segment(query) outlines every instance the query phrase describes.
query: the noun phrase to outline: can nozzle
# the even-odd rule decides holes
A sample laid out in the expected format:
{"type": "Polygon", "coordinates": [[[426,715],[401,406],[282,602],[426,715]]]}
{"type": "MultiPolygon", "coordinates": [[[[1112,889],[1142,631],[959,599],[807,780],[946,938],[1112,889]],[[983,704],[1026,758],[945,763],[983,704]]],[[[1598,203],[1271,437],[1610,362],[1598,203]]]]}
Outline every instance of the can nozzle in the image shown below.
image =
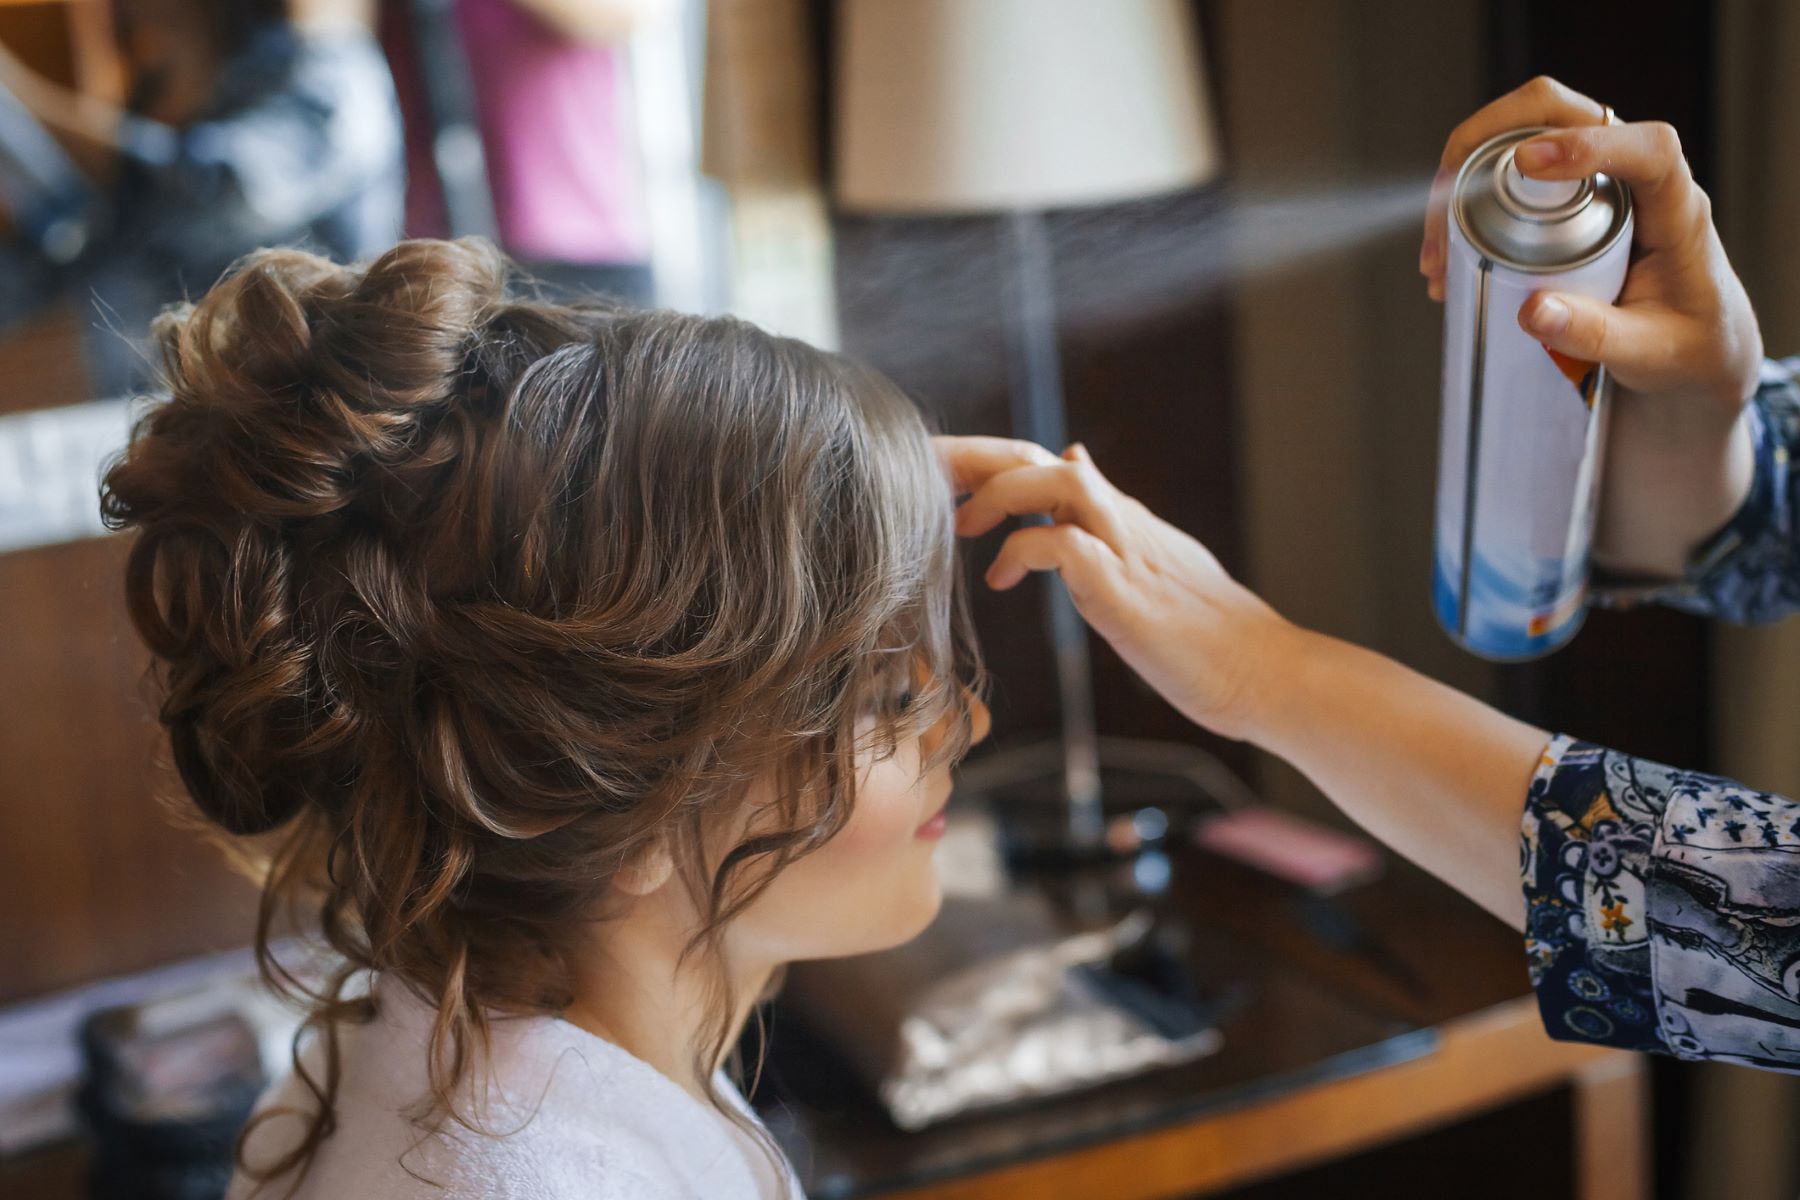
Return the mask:
{"type": "Polygon", "coordinates": [[[1584,189],[1585,180],[1543,180],[1531,178],[1523,174],[1509,154],[1502,175],[1502,187],[1511,199],[1521,208],[1541,212],[1549,212],[1563,208],[1575,201],[1584,189]]]}

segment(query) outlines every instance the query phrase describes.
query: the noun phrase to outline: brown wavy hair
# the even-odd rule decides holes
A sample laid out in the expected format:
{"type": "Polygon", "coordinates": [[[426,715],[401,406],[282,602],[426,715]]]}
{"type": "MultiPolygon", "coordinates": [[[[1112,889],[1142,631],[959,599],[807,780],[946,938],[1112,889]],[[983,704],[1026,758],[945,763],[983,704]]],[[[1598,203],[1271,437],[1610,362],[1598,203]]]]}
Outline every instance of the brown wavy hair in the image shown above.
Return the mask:
{"type": "MultiPolygon", "coordinates": [[[[957,716],[927,769],[967,751],[970,711],[963,685],[983,686],[954,559],[950,499],[916,406],[872,369],[735,320],[591,304],[555,305],[509,292],[507,261],[484,241],[406,241],[363,270],[287,249],[252,254],[198,302],[163,314],[155,330],[168,397],[147,410],[101,488],[108,525],[136,531],[124,581],[132,620],[153,654],[152,674],[174,764],[197,811],[252,856],[263,883],[256,942],[265,978],[310,1007],[293,1061],[318,1102],[301,1142],[258,1176],[303,1172],[334,1125],[339,1023],[374,1016],[357,978],[394,977],[437,1006],[429,1053],[431,1119],[459,1119],[455,1094],[496,1013],[557,1013],[572,1000],[573,933],[597,911],[615,871],[655,841],[670,846],[707,920],[689,951],[716,949],[723,928],[785,865],[830,840],[851,812],[858,714],[915,679],[913,704],[878,723],[886,746],[957,716]],[[322,987],[306,985],[269,953],[270,938],[294,903],[341,964],[322,987]],[[775,780],[773,809],[721,857],[701,842],[761,779],[775,780]],[[322,1078],[300,1063],[309,1029],[326,1044],[322,1078]]],[[[701,1080],[726,1053],[735,1003],[721,975],[712,1041],[695,1059],[701,1080]]]]}

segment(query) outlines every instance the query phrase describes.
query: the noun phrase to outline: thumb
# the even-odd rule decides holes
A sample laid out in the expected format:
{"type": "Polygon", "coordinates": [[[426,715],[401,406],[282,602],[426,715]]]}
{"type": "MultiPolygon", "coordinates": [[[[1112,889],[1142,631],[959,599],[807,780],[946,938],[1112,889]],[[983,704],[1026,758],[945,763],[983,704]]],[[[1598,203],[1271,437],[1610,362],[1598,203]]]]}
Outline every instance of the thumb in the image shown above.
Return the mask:
{"type": "Polygon", "coordinates": [[[1541,291],[1528,298],[1517,316],[1521,327],[1550,349],[1580,360],[1601,363],[1615,372],[1624,369],[1652,367],[1666,357],[1670,334],[1655,317],[1577,294],[1541,291]]]}

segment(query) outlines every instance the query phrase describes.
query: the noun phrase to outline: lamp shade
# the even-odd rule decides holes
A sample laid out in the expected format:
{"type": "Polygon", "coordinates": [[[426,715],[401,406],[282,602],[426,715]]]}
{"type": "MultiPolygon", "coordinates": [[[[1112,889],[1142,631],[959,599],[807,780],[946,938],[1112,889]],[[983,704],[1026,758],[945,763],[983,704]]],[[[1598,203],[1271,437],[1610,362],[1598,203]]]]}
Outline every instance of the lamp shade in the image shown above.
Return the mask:
{"type": "Polygon", "coordinates": [[[1187,0],[840,0],[836,64],[835,189],[839,205],[849,210],[936,213],[1067,207],[1120,201],[1200,184],[1217,173],[1219,155],[1201,73],[1198,37],[1187,0]]]}

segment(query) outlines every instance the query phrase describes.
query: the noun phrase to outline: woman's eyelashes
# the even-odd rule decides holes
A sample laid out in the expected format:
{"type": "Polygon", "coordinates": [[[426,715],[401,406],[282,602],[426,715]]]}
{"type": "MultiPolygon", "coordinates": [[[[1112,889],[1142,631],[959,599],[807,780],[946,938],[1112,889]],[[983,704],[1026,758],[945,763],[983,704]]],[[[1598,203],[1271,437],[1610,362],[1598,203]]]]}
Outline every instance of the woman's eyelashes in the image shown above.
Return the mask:
{"type": "Polygon", "coordinates": [[[867,710],[870,716],[878,718],[894,718],[902,716],[910,709],[915,699],[914,692],[909,689],[895,693],[888,693],[884,699],[879,698],[870,702],[867,710]]]}

